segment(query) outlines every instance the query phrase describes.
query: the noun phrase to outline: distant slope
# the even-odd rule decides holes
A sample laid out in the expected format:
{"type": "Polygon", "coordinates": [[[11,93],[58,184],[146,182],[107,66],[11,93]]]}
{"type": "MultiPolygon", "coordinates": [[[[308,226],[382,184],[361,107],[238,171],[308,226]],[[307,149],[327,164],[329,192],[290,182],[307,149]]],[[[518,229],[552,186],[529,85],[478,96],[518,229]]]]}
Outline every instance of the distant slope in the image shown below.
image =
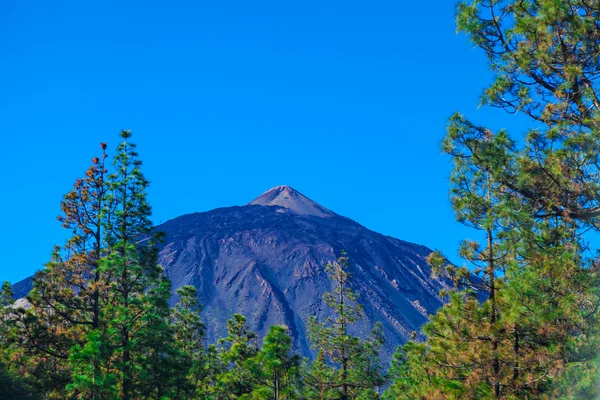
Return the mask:
{"type": "Polygon", "coordinates": [[[442,303],[437,293],[446,283],[430,278],[430,269],[425,260],[432,251],[426,247],[378,234],[347,218],[335,214],[287,186],[280,186],[270,190],[246,206],[224,208],[179,217],[156,227],[166,233],[166,240],[160,252],[160,261],[176,288],[189,283],[197,287],[205,308],[204,315],[207,322],[209,339],[213,341],[225,333],[226,321],[235,311],[246,315],[252,328],[264,335],[270,324],[284,324],[289,327],[297,347],[305,356],[310,354],[306,333],[306,319],[312,314],[321,319],[328,317],[328,310],[322,300],[323,293],[333,289],[324,269],[327,262],[334,261],[344,249],[350,257],[353,288],[359,293],[359,300],[364,306],[367,320],[354,328],[357,335],[366,336],[376,321],[382,322],[387,339],[384,358],[388,360],[397,345],[406,341],[442,303]]]}
{"type": "Polygon", "coordinates": [[[19,299],[24,297],[28,294],[32,287],[33,279],[33,277],[28,277],[12,285],[13,292],[13,296],[15,299],[19,299]]]}

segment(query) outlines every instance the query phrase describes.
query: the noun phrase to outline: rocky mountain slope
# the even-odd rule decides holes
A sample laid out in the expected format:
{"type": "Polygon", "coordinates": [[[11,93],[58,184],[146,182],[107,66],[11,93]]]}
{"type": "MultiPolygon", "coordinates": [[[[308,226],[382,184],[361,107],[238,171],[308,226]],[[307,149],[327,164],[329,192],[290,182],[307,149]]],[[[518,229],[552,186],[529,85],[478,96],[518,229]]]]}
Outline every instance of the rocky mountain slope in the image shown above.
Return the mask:
{"type": "MultiPolygon", "coordinates": [[[[325,271],[326,262],[335,261],[343,249],[347,252],[351,262],[352,285],[364,307],[366,319],[352,329],[355,333],[366,337],[375,322],[382,322],[386,340],[382,358],[388,361],[397,345],[405,342],[442,303],[438,293],[446,283],[430,278],[430,269],[425,260],[432,251],[426,247],[376,233],[321,206],[288,186],[278,186],[266,192],[246,206],[221,208],[206,212],[184,215],[157,226],[157,230],[167,233],[161,248],[159,260],[176,289],[187,284],[197,286],[204,309],[204,317],[208,331],[208,340],[212,342],[225,335],[226,322],[235,312],[245,315],[250,326],[262,336],[271,324],[284,324],[289,327],[298,351],[310,357],[310,344],[307,338],[306,323],[309,316],[314,315],[323,320],[330,314],[322,299],[324,293],[333,289],[325,271]]],[[[21,292],[26,292],[27,282],[14,285],[21,292]]]]}
{"type": "Polygon", "coordinates": [[[244,314],[252,328],[263,335],[271,324],[284,324],[289,327],[297,347],[305,356],[310,354],[310,345],[306,337],[306,321],[311,314],[325,319],[329,312],[322,299],[324,293],[333,289],[325,271],[326,262],[334,261],[344,249],[350,258],[353,290],[358,291],[367,319],[355,327],[355,333],[366,336],[376,321],[382,322],[386,337],[385,358],[389,358],[397,345],[406,341],[442,303],[437,293],[445,283],[430,278],[430,269],[425,260],[432,251],[424,246],[406,242],[376,233],[321,206],[289,187],[279,185],[243,207],[230,207],[178,217],[157,227],[168,235],[160,253],[160,261],[176,288],[186,284],[198,287],[211,342],[225,334],[226,321],[235,312],[244,314]]]}

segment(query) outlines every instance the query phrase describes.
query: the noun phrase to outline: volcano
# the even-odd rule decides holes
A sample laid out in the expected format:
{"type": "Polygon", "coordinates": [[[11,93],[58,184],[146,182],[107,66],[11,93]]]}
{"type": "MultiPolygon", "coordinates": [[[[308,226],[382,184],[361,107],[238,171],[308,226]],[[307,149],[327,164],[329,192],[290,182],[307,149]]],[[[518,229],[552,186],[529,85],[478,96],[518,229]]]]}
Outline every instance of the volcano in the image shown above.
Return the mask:
{"type": "Polygon", "coordinates": [[[313,315],[322,320],[331,315],[323,300],[323,294],[334,289],[325,271],[326,263],[335,261],[344,250],[350,258],[351,287],[359,294],[358,301],[363,305],[366,318],[352,327],[351,332],[365,338],[376,322],[381,322],[386,338],[382,358],[388,361],[397,346],[407,341],[443,303],[438,290],[448,287],[448,282],[431,278],[431,270],[425,259],[432,251],[424,246],[400,240],[374,232],[351,220],[325,208],[289,186],[276,186],[245,206],[221,208],[207,212],[183,215],[155,228],[167,234],[159,259],[175,289],[184,285],[192,285],[198,288],[208,329],[208,339],[212,342],[225,335],[226,320],[236,313],[245,315],[251,328],[263,336],[272,324],[284,324],[290,329],[296,348],[305,356],[312,356],[306,330],[307,318],[313,315]]]}

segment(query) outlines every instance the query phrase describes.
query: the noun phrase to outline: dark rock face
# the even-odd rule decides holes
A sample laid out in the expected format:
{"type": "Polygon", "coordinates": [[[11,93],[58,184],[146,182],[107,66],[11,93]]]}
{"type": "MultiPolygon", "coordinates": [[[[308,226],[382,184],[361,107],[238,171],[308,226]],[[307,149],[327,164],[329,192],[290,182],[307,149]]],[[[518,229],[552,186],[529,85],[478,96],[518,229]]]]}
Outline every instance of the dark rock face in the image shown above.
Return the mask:
{"type": "Polygon", "coordinates": [[[165,245],[161,248],[159,259],[175,288],[188,284],[198,287],[208,331],[208,339],[212,342],[225,335],[226,321],[234,312],[245,315],[250,326],[262,336],[271,324],[286,324],[293,335],[296,347],[306,356],[310,356],[310,344],[306,337],[306,321],[311,314],[322,320],[330,314],[321,297],[333,288],[325,272],[325,265],[339,257],[341,249],[347,252],[351,262],[352,287],[359,295],[359,302],[364,306],[366,320],[354,327],[354,333],[366,337],[375,322],[382,322],[387,342],[382,357],[388,361],[398,344],[404,343],[426,321],[428,316],[443,304],[437,292],[447,284],[430,277],[430,269],[425,260],[432,251],[423,246],[402,241],[373,232],[347,218],[338,215],[313,202],[289,187],[281,186],[267,192],[246,206],[225,208],[178,217],[156,228],[166,233],[165,245]]]}
{"type": "MultiPolygon", "coordinates": [[[[290,329],[296,347],[304,356],[311,356],[310,344],[307,338],[306,323],[311,314],[322,320],[330,315],[322,294],[333,289],[325,270],[326,264],[337,259],[343,249],[350,256],[352,288],[360,295],[358,300],[364,307],[366,318],[351,329],[351,333],[366,337],[377,321],[383,325],[386,342],[381,356],[384,362],[388,362],[396,347],[409,339],[413,331],[417,331],[443,303],[438,293],[447,283],[430,278],[431,270],[425,260],[432,251],[426,247],[385,236],[372,231],[315,203],[290,187],[278,185],[246,206],[215,209],[207,212],[184,215],[157,226],[155,230],[167,233],[160,250],[159,260],[172,282],[173,290],[187,284],[198,287],[209,343],[226,335],[226,322],[235,313],[243,313],[250,325],[262,338],[272,324],[284,324],[290,329]]],[[[13,286],[16,297],[24,297],[31,287],[31,277],[13,286]]]]}
{"type": "Polygon", "coordinates": [[[28,277],[12,285],[13,292],[13,296],[15,299],[19,299],[24,297],[28,294],[32,287],[33,281],[33,277],[28,277]]]}

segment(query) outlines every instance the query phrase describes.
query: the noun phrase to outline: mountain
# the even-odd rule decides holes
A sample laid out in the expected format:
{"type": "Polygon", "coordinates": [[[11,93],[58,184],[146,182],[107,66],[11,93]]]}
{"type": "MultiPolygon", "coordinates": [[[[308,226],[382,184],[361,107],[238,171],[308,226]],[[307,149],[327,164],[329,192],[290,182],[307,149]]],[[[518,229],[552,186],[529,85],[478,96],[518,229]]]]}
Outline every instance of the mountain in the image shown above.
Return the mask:
{"type": "Polygon", "coordinates": [[[367,317],[365,321],[354,328],[354,332],[365,337],[377,321],[382,323],[387,340],[384,357],[388,360],[398,344],[403,343],[427,321],[428,316],[443,304],[437,292],[446,285],[443,281],[432,279],[426,257],[432,252],[427,247],[403,241],[374,232],[347,218],[340,216],[320,205],[288,186],[278,186],[268,191],[245,206],[216,209],[208,212],[185,215],[162,224],[156,229],[166,233],[166,240],[160,252],[160,261],[175,288],[188,284],[198,287],[211,342],[225,334],[226,321],[235,312],[245,314],[251,327],[263,336],[271,324],[286,324],[290,329],[296,346],[305,355],[310,355],[310,346],[306,336],[306,320],[312,314],[323,320],[330,314],[321,297],[333,288],[324,269],[327,262],[336,260],[344,249],[351,260],[352,287],[358,293],[367,317]]]}
{"type": "Polygon", "coordinates": [[[321,206],[295,190],[288,186],[277,186],[264,193],[259,197],[248,204],[249,205],[274,206],[278,206],[286,209],[300,215],[311,215],[319,217],[328,218],[338,215],[321,206]]]}
{"type": "Polygon", "coordinates": [[[12,285],[13,294],[15,299],[20,299],[26,296],[31,289],[32,287],[33,281],[33,277],[28,277],[12,285]]]}
{"type": "Polygon", "coordinates": [[[306,321],[312,314],[321,320],[327,318],[329,311],[322,298],[324,293],[333,289],[325,270],[326,263],[337,260],[342,250],[347,251],[351,264],[352,287],[359,295],[359,301],[364,307],[366,319],[352,328],[353,333],[365,337],[377,321],[382,323],[386,339],[382,359],[387,362],[397,346],[407,341],[427,320],[442,304],[438,291],[447,286],[446,282],[431,278],[426,258],[432,252],[429,248],[376,233],[347,218],[330,211],[288,186],[277,186],[244,206],[221,208],[206,212],[183,215],[157,226],[156,230],[167,234],[160,248],[159,261],[172,282],[174,290],[184,285],[193,285],[198,288],[210,343],[225,335],[228,320],[235,312],[245,315],[251,328],[263,336],[271,324],[286,324],[292,334],[296,348],[305,356],[311,356],[310,344],[307,339],[306,321]]]}

